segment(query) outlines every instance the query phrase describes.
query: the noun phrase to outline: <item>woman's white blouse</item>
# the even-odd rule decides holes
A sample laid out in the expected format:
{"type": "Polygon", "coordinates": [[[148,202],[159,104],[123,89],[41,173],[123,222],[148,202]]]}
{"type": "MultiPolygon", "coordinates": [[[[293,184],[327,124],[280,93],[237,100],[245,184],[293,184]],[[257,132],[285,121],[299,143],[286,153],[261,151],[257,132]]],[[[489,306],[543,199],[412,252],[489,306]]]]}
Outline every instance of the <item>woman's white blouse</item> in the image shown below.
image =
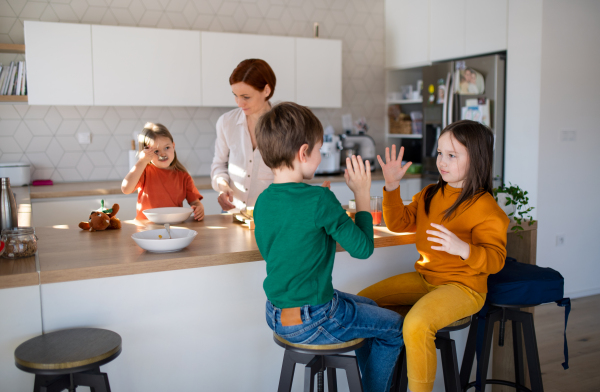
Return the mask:
{"type": "Polygon", "coordinates": [[[246,117],[242,109],[238,108],[223,114],[218,120],[216,126],[217,137],[215,144],[215,155],[211,167],[212,188],[219,193],[218,181],[221,177],[230,186],[234,193],[233,203],[237,208],[241,209],[247,206],[253,207],[260,193],[273,182],[273,174],[270,168],[266,166],[258,149],[253,150],[250,134],[248,129],[246,117]]]}

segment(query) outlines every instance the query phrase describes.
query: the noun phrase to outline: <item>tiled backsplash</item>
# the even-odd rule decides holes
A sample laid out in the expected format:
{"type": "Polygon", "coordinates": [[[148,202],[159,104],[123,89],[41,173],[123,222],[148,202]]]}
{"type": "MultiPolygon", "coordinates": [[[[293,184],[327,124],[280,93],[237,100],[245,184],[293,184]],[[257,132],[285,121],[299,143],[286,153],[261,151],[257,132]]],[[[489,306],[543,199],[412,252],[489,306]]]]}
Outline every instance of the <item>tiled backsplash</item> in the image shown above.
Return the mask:
{"type": "MultiPolygon", "coordinates": [[[[330,125],[341,132],[341,114],[350,113],[356,118],[365,116],[378,147],[383,147],[384,85],[384,0],[67,0],[34,1],[26,0],[0,0],[0,42],[23,44],[23,20],[31,20],[218,31],[272,35],[312,37],[313,22],[319,22],[321,37],[343,40],[343,109],[314,109],[324,126],[330,125]]],[[[123,178],[128,170],[128,151],[134,131],[140,131],[146,121],[159,122],[167,126],[174,136],[178,156],[192,175],[209,175],[213,154],[216,122],[219,116],[232,108],[180,107],[101,107],[39,106],[0,104],[0,162],[19,161],[32,163],[32,179],[50,178],[56,182],[87,181],[123,178]],[[91,132],[93,141],[88,145],[79,145],[76,134],[80,132],[91,132]]],[[[0,62],[5,64],[22,56],[0,53],[0,62]]]]}

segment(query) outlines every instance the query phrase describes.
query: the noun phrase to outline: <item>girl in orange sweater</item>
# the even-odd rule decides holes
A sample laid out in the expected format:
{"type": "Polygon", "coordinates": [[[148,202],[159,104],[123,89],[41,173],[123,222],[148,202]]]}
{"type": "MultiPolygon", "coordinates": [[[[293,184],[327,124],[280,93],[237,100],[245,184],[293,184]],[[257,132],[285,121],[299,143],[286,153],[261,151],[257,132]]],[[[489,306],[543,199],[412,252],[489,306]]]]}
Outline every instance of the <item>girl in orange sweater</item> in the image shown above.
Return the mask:
{"type": "Polygon", "coordinates": [[[182,164],[178,160],[172,135],[164,125],[147,122],[138,137],[139,147],[139,160],[131,169],[124,179],[121,188],[123,193],[129,194],[138,189],[138,198],[136,220],[143,220],[147,219],[143,212],[147,209],[166,207],[182,207],[184,199],[188,201],[194,212],[194,219],[202,220],[204,216],[204,208],[200,200],[203,198],[198,191],[190,175],[182,164]]]}
{"type": "Polygon", "coordinates": [[[487,291],[487,276],[501,271],[506,255],[506,236],[509,220],[492,196],[493,134],[489,128],[475,121],[463,120],[447,126],[442,132],[438,141],[437,167],[440,173],[438,183],[425,187],[406,207],[400,197],[399,183],[411,163],[402,166],[403,147],[396,158],[395,145],[390,153],[386,147],[386,163],[378,156],[385,179],[383,214],[387,227],[394,232],[416,232],[416,247],[421,256],[415,265],[416,272],[407,273],[388,278],[361,291],[358,295],[373,299],[381,307],[413,306],[405,317],[403,331],[407,357],[407,368],[410,392],[432,392],[436,372],[437,358],[434,340],[437,331],[453,322],[478,312],[483,306],[487,291]]]}

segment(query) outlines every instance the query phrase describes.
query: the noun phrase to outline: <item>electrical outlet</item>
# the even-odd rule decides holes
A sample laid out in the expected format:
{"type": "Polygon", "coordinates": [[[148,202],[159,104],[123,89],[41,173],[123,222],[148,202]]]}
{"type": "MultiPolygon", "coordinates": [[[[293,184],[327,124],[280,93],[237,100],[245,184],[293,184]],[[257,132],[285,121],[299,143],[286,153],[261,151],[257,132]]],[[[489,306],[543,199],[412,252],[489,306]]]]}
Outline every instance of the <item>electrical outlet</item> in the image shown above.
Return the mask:
{"type": "Polygon", "coordinates": [[[90,144],[91,142],[91,133],[89,132],[80,132],[82,133],[77,133],[77,138],[79,143],[82,144],[90,144]]]}
{"type": "Polygon", "coordinates": [[[562,246],[564,246],[565,242],[565,235],[563,234],[558,234],[556,237],[556,245],[557,247],[562,246]]]}
{"type": "Polygon", "coordinates": [[[560,141],[565,142],[572,142],[576,141],[576,131],[574,130],[561,130],[560,133],[560,141]]]}

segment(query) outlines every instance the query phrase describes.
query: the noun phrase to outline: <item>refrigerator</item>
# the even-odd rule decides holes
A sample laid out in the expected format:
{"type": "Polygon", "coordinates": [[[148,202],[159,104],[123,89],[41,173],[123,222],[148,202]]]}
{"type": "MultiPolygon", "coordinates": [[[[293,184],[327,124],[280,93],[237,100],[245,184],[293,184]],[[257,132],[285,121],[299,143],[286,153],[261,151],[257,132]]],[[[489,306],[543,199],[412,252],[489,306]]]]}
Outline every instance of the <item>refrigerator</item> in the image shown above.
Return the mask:
{"type": "Polygon", "coordinates": [[[442,129],[447,125],[464,118],[480,121],[490,126],[495,136],[494,149],[493,186],[498,187],[503,183],[504,169],[505,80],[506,76],[506,54],[495,54],[486,56],[461,59],[437,63],[423,68],[423,138],[422,142],[423,186],[437,182],[439,175],[436,164],[437,139],[442,129]]]}

